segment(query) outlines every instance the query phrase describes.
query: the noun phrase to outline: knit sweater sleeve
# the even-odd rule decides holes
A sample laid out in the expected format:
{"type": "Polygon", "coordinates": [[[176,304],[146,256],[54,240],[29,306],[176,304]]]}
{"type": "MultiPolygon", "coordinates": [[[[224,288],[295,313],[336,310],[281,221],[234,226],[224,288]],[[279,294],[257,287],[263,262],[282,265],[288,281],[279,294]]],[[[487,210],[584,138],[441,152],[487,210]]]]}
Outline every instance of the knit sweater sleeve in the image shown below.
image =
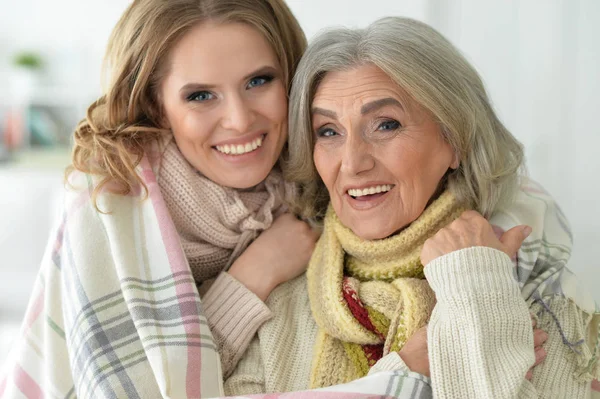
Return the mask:
{"type": "Polygon", "coordinates": [[[206,318],[218,348],[221,359],[224,379],[231,374],[261,325],[272,317],[272,313],[263,301],[228,273],[222,272],[202,298],[206,318]]]}
{"type": "Polygon", "coordinates": [[[548,319],[556,319],[551,323],[546,323],[544,328],[550,337],[544,345],[548,355],[542,364],[535,367],[532,381],[525,380],[525,376],[535,360],[530,312],[535,310],[530,308],[522,297],[514,275],[514,267],[507,255],[492,248],[472,247],[437,258],[425,268],[426,277],[436,294],[438,302],[431,317],[428,329],[428,345],[432,383],[435,397],[444,398],[539,398],[587,398],[590,393],[590,383],[581,382],[575,377],[576,363],[569,347],[563,343],[561,332],[556,324],[564,331],[575,329],[580,321],[576,308],[565,309],[559,302],[545,298],[547,303],[548,319]]]}

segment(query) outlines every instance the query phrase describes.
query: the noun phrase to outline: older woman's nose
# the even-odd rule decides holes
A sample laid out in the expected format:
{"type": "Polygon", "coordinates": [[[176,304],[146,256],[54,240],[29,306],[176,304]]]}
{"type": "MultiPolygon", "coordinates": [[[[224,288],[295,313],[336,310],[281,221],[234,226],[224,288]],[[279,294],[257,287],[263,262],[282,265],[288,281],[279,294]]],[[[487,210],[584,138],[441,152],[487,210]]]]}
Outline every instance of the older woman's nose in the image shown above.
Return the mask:
{"type": "Polygon", "coordinates": [[[226,103],[222,119],[222,123],[223,128],[236,131],[242,133],[248,132],[255,120],[255,115],[253,110],[241,96],[235,96],[228,99],[226,103]]]}
{"type": "Polygon", "coordinates": [[[342,157],[341,168],[342,172],[352,175],[356,175],[371,170],[375,165],[375,160],[370,151],[370,145],[363,138],[358,135],[350,134],[347,139],[342,152],[342,157]]]}

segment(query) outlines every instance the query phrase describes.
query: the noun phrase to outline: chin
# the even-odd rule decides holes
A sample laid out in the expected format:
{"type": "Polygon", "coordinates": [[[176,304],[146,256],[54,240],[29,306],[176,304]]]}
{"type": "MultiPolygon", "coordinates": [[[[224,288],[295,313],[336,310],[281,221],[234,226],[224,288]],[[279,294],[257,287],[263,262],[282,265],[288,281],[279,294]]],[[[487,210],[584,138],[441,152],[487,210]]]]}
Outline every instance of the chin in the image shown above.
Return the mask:
{"type": "Polygon", "coordinates": [[[264,181],[269,174],[270,170],[265,171],[261,171],[246,173],[243,174],[243,176],[237,176],[233,179],[224,180],[221,185],[232,188],[242,190],[251,188],[259,184],[264,181]]]}
{"type": "Polygon", "coordinates": [[[370,226],[361,226],[363,227],[354,226],[350,228],[354,234],[363,240],[369,241],[373,240],[384,239],[394,234],[394,230],[389,229],[380,227],[376,225],[372,225],[370,226]]]}

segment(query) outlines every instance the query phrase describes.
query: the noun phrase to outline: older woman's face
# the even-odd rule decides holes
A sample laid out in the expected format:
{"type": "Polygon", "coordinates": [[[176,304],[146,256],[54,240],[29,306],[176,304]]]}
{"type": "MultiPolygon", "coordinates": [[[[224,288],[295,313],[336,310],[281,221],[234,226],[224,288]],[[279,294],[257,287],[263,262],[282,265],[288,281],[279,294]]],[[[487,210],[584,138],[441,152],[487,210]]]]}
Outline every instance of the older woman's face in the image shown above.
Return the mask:
{"type": "Polygon", "coordinates": [[[447,170],[458,166],[458,161],[452,148],[442,137],[440,128],[427,111],[407,96],[383,71],[371,64],[345,71],[328,73],[321,82],[316,92],[312,106],[312,125],[316,140],[314,151],[314,161],[319,174],[328,189],[332,205],[342,223],[360,237],[368,240],[385,238],[404,228],[420,216],[447,170]]]}

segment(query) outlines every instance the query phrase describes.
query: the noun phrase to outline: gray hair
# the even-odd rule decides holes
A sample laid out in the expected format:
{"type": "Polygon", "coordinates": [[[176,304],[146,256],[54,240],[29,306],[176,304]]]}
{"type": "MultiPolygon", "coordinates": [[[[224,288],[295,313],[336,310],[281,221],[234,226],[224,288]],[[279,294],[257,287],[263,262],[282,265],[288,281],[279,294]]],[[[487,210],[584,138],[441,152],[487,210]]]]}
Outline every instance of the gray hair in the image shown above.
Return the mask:
{"type": "Polygon", "coordinates": [[[407,18],[388,17],[376,21],[364,29],[339,28],[323,32],[312,41],[300,62],[292,84],[289,119],[289,156],[284,166],[286,178],[298,184],[301,191],[292,205],[296,212],[309,219],[320,220],[324,215],[329,199],[327,191],[315,168],[312,158],[315,140],[311,122],[311,106],[316,90],[326,73],[351,69],[360,65],[372,64],[380,68],[414,100],[430,112],[441,128],[443,136],[458,154],[460,167],[446,176],[446,186],[459,200],[488,217],[499,207],[510,204],[518,185],[518,179],[524,158],[522,146],[498,119],[491,105],[480,77],[476,71],[452,44],[434,29],[424,23],[407,18]]]}

